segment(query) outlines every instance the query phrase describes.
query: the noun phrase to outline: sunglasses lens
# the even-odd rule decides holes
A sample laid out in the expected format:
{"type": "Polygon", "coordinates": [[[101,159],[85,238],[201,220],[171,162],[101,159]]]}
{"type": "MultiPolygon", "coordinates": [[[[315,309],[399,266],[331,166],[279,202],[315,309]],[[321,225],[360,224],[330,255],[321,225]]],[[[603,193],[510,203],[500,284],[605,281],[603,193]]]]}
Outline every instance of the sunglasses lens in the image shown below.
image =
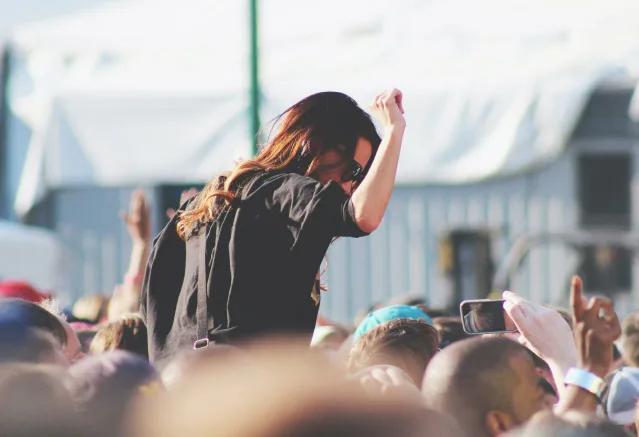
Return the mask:
{"type": "Polygon", "coordinates": [[[345,182],[349,181],[360,182],[363,176],[363,170],[359,163],[352,161],[350,168],[343,174],[342,180],[345,182]]]}

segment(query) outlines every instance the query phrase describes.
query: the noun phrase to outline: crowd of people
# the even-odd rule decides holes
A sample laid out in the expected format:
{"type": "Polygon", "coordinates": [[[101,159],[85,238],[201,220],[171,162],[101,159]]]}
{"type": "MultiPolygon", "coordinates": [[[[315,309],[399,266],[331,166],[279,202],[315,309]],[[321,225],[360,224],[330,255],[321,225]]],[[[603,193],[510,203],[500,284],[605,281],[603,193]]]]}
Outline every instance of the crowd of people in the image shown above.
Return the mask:
{"type": "Polygon", "coordinates": [[[404,124],[401,93],[395,90],[378,95],[374,105],[380,114],[385,136],[379,138],[367,115],[343,95],[327,93],[312,96],[287,109],[277,135],[256,159],[215,180],[199,194],[188,193],[152,245],[149,207],[142,191],[133,193],[129,212],[121,215],[133,241],[129,268],[121,283],[108,295],[86,295],[68,308],[58,308],[54,299],[21,282],[0,281],[0,436],[223,436],[235,437],[403,436],[620,436],[637,434],[639,387],[639,311],[620,323],[610,300],[600,297],[585,298],[580,277],[572,279],[570,309],[553,308],[504,290],[503,311],[516,327],[516,332],[472,335],[465,333],[459,313],[429,307],[423,298],[414,296],[375,305],[347,326],[316,315],[323,288],[317,271],[328,245],[337,236],[365,236],[379,225],[391,193],[404,124]],[[328,143],[340,145],[345,150],[323,150],[328,143]],[[346,152],[351,157],[345,166],[338,157],[346,152]]]}

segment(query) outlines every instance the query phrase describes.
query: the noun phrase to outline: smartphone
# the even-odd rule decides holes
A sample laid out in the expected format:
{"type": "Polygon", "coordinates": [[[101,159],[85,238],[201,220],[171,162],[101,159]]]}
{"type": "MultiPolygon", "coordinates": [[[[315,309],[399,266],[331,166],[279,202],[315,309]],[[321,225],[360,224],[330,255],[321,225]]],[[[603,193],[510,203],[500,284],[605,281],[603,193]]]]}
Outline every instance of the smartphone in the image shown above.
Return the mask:
{"type": "Polygon", "coordinates": [[[504,300],[498,300],[481,299],[477,300],[470,300],[462,301],[460,305],[460,313],[464,332],[470,334],[478,334],[508,332],[518,332],[515,325],[503,308],[504,300]]]}

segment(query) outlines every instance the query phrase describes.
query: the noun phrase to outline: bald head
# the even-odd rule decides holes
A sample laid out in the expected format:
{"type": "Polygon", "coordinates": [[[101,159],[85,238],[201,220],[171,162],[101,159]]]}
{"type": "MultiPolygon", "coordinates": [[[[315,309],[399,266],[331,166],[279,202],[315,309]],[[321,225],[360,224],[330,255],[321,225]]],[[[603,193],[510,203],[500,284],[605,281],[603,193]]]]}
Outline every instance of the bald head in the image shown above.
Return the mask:
{"type": "Polygon", "coordinates": [[[500,428],[514,426],[526,420],[541,407],[543,396],[533,364],[524,347],[514,341],[501,337],[479,337],[456,342],[435,356],[427,369],[423,383],[422,390],[428,404],[433,409],[454,415],[466,432],[476,435],[490,435],[500,428]],[[519,395],[528,397],[528,400],[519,400],[519,395]],[[491,420],[496,417],[500,420],[496,424],[491,420]]]}

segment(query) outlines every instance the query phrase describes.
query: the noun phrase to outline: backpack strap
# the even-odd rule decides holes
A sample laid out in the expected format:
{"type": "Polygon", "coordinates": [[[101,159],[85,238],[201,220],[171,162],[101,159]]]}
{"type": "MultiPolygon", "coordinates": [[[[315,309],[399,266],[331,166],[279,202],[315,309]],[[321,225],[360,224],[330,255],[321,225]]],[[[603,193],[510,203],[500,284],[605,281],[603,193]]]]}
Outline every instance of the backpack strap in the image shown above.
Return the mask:
{"type": "Polygon", "coordinates": [[[207,292],[206,267],[206,226],[201,226],[198,231],[197,238],[195,242],[196,250],[198,254],[197,277],[197,306],[196,310],[197,332],[197,336],[193,346],[194,350],[208,347],[209,343],[208,328],[208,315],[207,292]]]}

